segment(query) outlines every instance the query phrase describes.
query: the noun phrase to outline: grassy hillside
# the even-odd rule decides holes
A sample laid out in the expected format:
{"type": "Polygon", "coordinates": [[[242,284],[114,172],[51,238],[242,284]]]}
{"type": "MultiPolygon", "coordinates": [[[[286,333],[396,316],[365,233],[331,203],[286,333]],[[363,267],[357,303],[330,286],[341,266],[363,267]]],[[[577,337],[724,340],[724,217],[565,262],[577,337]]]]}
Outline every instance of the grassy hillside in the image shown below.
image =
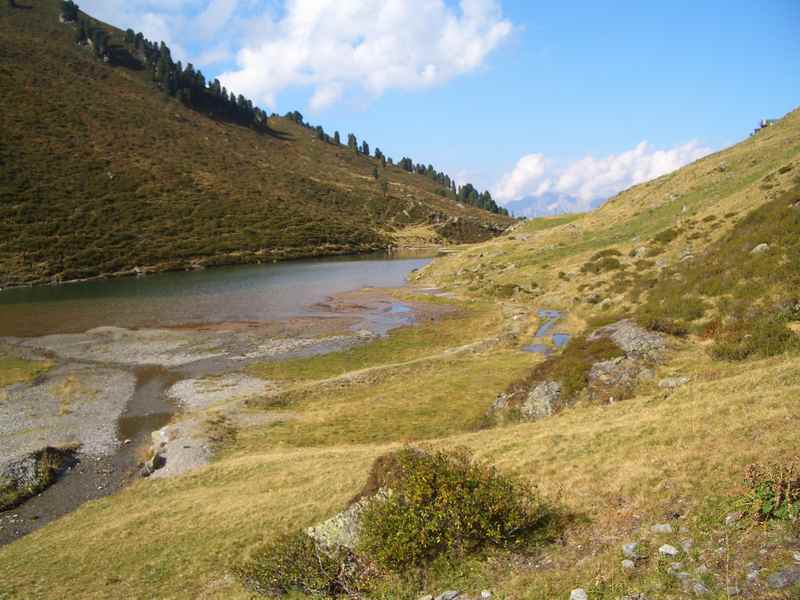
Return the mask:
{"type": "MultiPolygon", "coordinates": [[[[466,446],[504,472],[520,475],[574,518],[557,540],[524,555],[496,552],[436,566],[419,578],[398,579],[374,597],[415,599],[425,591],[492,589],[497,598],[546,600],[569,597],[570,590],[582,586],[593,600],[615,600],[626,594],[644,593],[651,600],[688,597],[675,573],[682,568],[707,589],[706,598],[752,598],[797,599],[799,587],[770,588],[769,577],[794,564],[800,541],[798,526],[778,521],[758,523],[747,516],[726,526],[726,514],[747,508],[744,474],[751,463],[789,465],[800,456],[797,401],[800,393],[799,313],[786,302],[797,299],[800,192],[800,112],[794,112],[771,128],[731,148],[653,182],[626,191],[592,214],[526,222],[506,236],[437,260],[419,275],[420,281],[449,288],[459,311],[440,321],[403,329],[364,347],[322,357],[253,366],[250,372],[280,384],[281,396],[253,404],[252,410],[277,411],[273,423],[240,428],[213,465],[177,479],[137,482],[118,495],[87,504],[73,514],[1,550],[0,597],[165,598],[250,598],[231,571],[265,542],[335,514],[364,486],[373,459],[408,442],[443,448],[466,446]],[[582,397],[554,417],[487,428],[483,415],[500,393],[530,376],[542,362],[541,356],[520,351],[539,326],[538,308],[564,310],[558,330],[574,333],[627,316],[647,324],[651,307],[660,311],[651,327],[669,330],[665,360],[628,400],[604,405],[582,397]],[[756,330],[732,341],[730,324],[756,322],[768,311],[780,326],[762,340],[756,330]],[[622,543],[640,542],[649,555],[630,569],[622,568],[622,543]],[[754,353],[714,352],[715,344],[751,344],[754,353]],[[688,383],[674,390],[657,386],[660,378],[683,376],[688,383]],[[656,549],[665,542],[680,548],[677,558],[660,558],[656,549]],[[673,533],[654,533],[652,525],[670,523],[673,533]],[[763,242],[769,250],[752,253],[763,242]]],[[[575,348],[567,344],[562,356],[575,357],[575,348]]]]}
{"type": "MultiPolygon", "coordinates": [[[[315,524],[342,510],[363,487],[375,458],[410,443],[448,449],[464,445],[505,473],[519,475],[570,518],[556,538],[527,552],[495,551],[438,562],[425,571],[388,581],[372,597],[410,600],[449,589],[493,591],[495,598],[514,600],[568,599],[572,588],[585,588],[591,600],[669,600],[689,597],[797,600],[800,582],[777,588],[769,583],[776,575],[797,569],[800,535],[797,523],[756,518],[754,496],[745,481],[749,465],[800,466],[798,402],[800,395],[800,253],[800,110],[731,148],[656,180],[625,191],[593,213],[528,221],[505,235],[438,259],[416,276],[418,284],[439,286],[451,294],[437,299],[459,308],[441,319],[398,330],[365,346],[319,357],[253,365],[248,372],[279,385],[280,394],[250,403],[249,410],[273,415],[267,424],[242,425],[227,439],[212,465],[174,479],[137,481],[117,495],[98,500],[0,550],[0,598],[251,598],[234,570],[280,534],[315,524]],[[496,426],[483,417],[499,396],[544,370],[542,356],[521,351],[540,327],[539,309],[559,309],[563,314],[556,330],[579,336],[625,317],[666,336],[665,356],[623,401],[602,402],[581,392],[556,415],[531,422],[509,419],[496,426]],[[639,541],[644,554],[631,568],[623,566],[622,544],[639,541]],[[661,544],[675,546],[677,557],[659,556],[661,544]],[[679,378],[683,386],[660,386],[663,380],[679,378]],[[668,524],[671,532],[661,533],[652,526],[668,524]],[[696,586],[683,588],[681,572],[696,586]]],[[[354,195],[370,164],[342,149],[330,167],[354,195]]],[[[329,157],[304,130],[282,123],[292,140],[253,138],[253,147],[305,147],[329,157]]],[[[585,344],[569,344],[550,359],[584,374],[585,344]]],[[[392,174],[394,201],[415,202],[411,176],[392,174]]],[[[181,111],[176,131],[223,126],[181,111]]],[[[25,378],[16,359],[6,365],[8,382],[25,378]]],[[[425,240],[431,231],[420,226],[403,230],[408,239],[425,240]]],[[[408,300],[423,292],[412,289],[396,293],[408,300]]],[[[287,164],[281,173],[303,174],[287,164]]],[[[239,182],[226,179],[233,195],[239,182]]],[[[134,79],[130,89],[147,89],[134,79]]]]}
{"type": "MultiPolygon", "coordinates": [[[[58,22],[60,1],[33,0],[18,8],[0,7],[0,198],[0,285],[74,279],[146,267],[175,268],[384,249],[396,243],[394,235],[410,226],[423,227],[434,242],[485,240],[511,220],[459,205],[437,194],[438,186],[430,179],[391,166],[381,173],[389,182],[386,197],[372,174],[377,161],[316,139],[313,131],[282,118],[270,119],[271,135],[222,121],[189,109],[156,91],[149,72],[134,60],[114,67],[96,59],[91,51],[74,44],[74,26],[58,22]],[[454,218],[460,221],[438,233],[434,225],[454,218]]],[[[119,43],[122,33],[109,26],[113,43],[119,43]]]]}

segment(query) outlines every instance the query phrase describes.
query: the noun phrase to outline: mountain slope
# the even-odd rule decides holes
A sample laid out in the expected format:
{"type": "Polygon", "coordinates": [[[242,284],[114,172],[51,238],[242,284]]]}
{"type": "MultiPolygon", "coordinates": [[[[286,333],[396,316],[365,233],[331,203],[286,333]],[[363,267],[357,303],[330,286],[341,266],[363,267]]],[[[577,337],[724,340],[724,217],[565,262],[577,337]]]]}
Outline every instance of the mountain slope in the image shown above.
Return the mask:
{"type": "MultiPolygon", "coordinates": [[[[726,299],[744,298],[757,310],[797,294],[799,217],[800,205],[800,111],[750,139],[653,182],[627,190],[596,212],[527,221],[505,236],[438,259],[419,274],[418,281],[447,288],[460,310],[449,318],[395,331],[385,338],[342,353],[253,366],[251,372],[281,387],[281,395],[251,402],[247,409],[274,418],[266,424],[241,424],[209,467],[173,480],[139,481],[116,495],[94,503],[0,550],[6,573],[0,587],[9,597],[88,597],[250,598],[252,594],[230,572],[257,548],[286,531],[313,525],[339,512],[364,485],[373,459],[408,442],[443,448],[466,446],[504,472],[518,473],[575,518],[557,541],[523,555],[492,554],[438,567],[373,597],[409,600],[448,589],[490,590],[499,598],[541,600],[570,597],[570,590],[582,586],[592,600],[615,600],[626,597],[672,600],[704,593],[707,598],[796,599],[800,584],[780,584],[797,569],[793,553],[800,550],[797,528],[777,520],[758,524],[739,512],[749,507],[742,479],[750,463],[789,465],[800,456],[797,433],[800,362],[796,345],[727,359],[710,350],[718,331],[705,327],[728,310],[726,299]],[[665,281],[692,298],[705,261],[710,286],[704,290],[709,313],[678,336],[668,336],[664,362],[623,401],[603,403],[584,397],[552,417],[491,427],[482,417],[506,390],[543,364],[540,356],[520,351],[540,328],[539,308],[564,311],[556,330],[576,334],[606,321],[639,315],[653,297],[672,319],[683,317],[686,303],[662,295],[665,281]],[[622,545],[638,541],[642,555],[623,568],[622,545]],[[675,547],[675,559],[658,555],[662,543],[675,547]],[[641,272],[642,285],[621,282],[620,271],[629,279],[641,272]],[[771,246],[767,253],[751,253],[762,242],[771,246]],[[659,387],[661,380],[681,381],[677,387],[659,387]],[[114,575],[97,576],[114,564],[114,575]],[[644,247],[643,257],[629,256],[644,247]]],[[[800,333],[800,314],[788,314],[780,323],[800,333]]],[[[406,299],[422,297],[413,290],[399,293],[406,299]]],[[[569,343],[556,357],[575,354],[569,343]]]]}
{"type": "MultiPolygon", "coordinates": [[[[313,131],[284,118],[270,118],[271,135],[213,119],[157,92],[143,65],[110,66],[96,59],[91,50],[74,44],[75,25],[59,23],[59,1],[43,0],[18,8],[0,7],[0,163],[0,285],[81,278],[151,266],[160,269],[384,249],[394,243],[393,234],[411,225],[431,227],[458,219],[457,226],[444,230],[438,241],[473,241],[495,235],[512,220],[458,204],[439,195],[439,186],[431,179],[389,166],[379,174],[389,182],[386,197],[373,172],[378,162],[346,148],[317,140],[313,131]]],[[[123,34],[108,26],[114,40],[123,34]]]]}

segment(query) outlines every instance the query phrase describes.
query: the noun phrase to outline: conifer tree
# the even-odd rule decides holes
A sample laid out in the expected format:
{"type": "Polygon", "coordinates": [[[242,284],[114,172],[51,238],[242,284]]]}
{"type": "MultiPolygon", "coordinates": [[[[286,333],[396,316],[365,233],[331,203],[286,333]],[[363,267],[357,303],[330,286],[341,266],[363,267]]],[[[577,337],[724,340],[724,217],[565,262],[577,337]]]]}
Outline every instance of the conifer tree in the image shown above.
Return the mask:
{"type": "Polygon", "coordinates": [[[340,135],[338,131],[335,131],[333,137],[333,142],[337,145],[341,145],[341,140],[340,135]]]}

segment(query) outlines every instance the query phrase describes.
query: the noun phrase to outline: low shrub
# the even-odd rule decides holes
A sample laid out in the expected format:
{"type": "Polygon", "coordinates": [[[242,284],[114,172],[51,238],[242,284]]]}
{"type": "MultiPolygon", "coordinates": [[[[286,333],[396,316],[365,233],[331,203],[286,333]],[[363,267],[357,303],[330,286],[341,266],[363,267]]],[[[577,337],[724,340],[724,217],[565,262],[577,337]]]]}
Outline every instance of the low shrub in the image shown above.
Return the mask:
{"type": "Polygon", "coordinates": [[[509,547],[523,544],[527,535],[544,524],[546,513],[542,502],[532,487],[520,479],[498,473],[494,467],[475,461],[467,449],[425,452],[408,448],[397,453],[393,479],[389,485],[392,492],[385,501],[371,503],[364,511],[359,552],[390,571],[420,565],[444,554],[462,554],[478,551],[487,546],[509,547]]]}
{"type": "Polygon", "coordinates": [[[761,312],[738,315],[729,319],[719,327],[715,341],[711,349],[712,354],[716,359],[735,361],[744,360],[751,357],[767,357],[779,355],[788,352],[800,352],[800,337],[786,327],[787,317],[783,312],[774,312],[761,312]]]}
{"type": "Polygon", "coordinates": [[[615,257],[622,256],[622,253],[616,249],[612,248],[604,250],[598,252],[592,256],[591,261],[596,261],[608,257],[615,257]]]}
{"type": "Polygon", "coordinates": [[[669,228],[662,231],[653,237],[654,241],[660,244],[667,244],[671,242],[677,238],[680,234],[680,230],[673,228],[669,228]]]}
{"type": "Polygon", "coordinates": [[[255,594],[270,596],[301,594],[317,598],[366,597],[403,577],[419,578],[422,583],[444,562],[457,564],[465,560],[484,560],[482,551],[488,548],[522,550],[538,541],[551,541],[566,523],[564,517],[548,509],[531,485],[516,477],[498,473],[494,467],[475,460],[468,450],[430,451],[406,448],[380,457],[374,462],[364,489],[350,503],[373,497],[382,490],[381,498],[366,503],[361,513],[359,541],[355,550],[322,548],[303,531],[281,536],[261,548],[233,572],[255,594]]]}
{"type": "Polygon", "coordinates": [[[745,478],[745,483],[748,489],[744,501],[748,511],[757,521],[779,520],[796,521],[800,520],[800,462],[796,459],[785,463],[779,463],[767,465],[753,464],[747,467],[745,478]]]}
{"type": "Polygon", "coordinates": [[[267,596],[280,596],[295,592],[321,598],[335,598],[341,596],[350,596],[369,587],[369,570],[350,552],[328,553],[320,551],[311,537],[300,531],[295,533],[282,536],[262,548],[252,559],[241,566],[234,568],[234,572],[252,592],[267,596]]]}
{"type": "Polygon", "coordinates": [[[614,270],[622,269],[623,265],[617,258],[606,256],[595,261],[591,261],[584,264],[580,270],[584,273],[589,273],[598,274],[614,270]]]}

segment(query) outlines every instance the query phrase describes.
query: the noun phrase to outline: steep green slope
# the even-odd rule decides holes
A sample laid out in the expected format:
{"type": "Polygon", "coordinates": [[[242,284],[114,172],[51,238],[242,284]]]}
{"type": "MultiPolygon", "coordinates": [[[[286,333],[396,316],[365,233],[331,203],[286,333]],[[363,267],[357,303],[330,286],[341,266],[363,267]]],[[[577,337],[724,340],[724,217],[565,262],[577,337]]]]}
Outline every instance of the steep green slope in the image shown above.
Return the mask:
{"type": "MultiPolygon", "coordinates": [[[[151,266],[160,269],[383,249],[393,244],[393,234],[410,225],[445,224],[458,217],[457,228],[442,229],[442,237],[466,241],[485,239],[509,224],[510,219],[460,205],[437,194],[439,186],[430,179],[392,167],[380,171],[389,184],[385,194],[373,172],[378,162],[351,150],[317,140],[313,131],[284,118],[270,119],[271,134],[215,120],[157,92],[148,71],[137,63],[112,66],[97,60],[91,50],[74,44],[75,25],[59,23],[59,1],[41,0],[20,8],[0,7],[0,220],[0,285],[81,278],[151,266]]],[[[116,40],[122,33],[109,27],[116,40]]]]}

